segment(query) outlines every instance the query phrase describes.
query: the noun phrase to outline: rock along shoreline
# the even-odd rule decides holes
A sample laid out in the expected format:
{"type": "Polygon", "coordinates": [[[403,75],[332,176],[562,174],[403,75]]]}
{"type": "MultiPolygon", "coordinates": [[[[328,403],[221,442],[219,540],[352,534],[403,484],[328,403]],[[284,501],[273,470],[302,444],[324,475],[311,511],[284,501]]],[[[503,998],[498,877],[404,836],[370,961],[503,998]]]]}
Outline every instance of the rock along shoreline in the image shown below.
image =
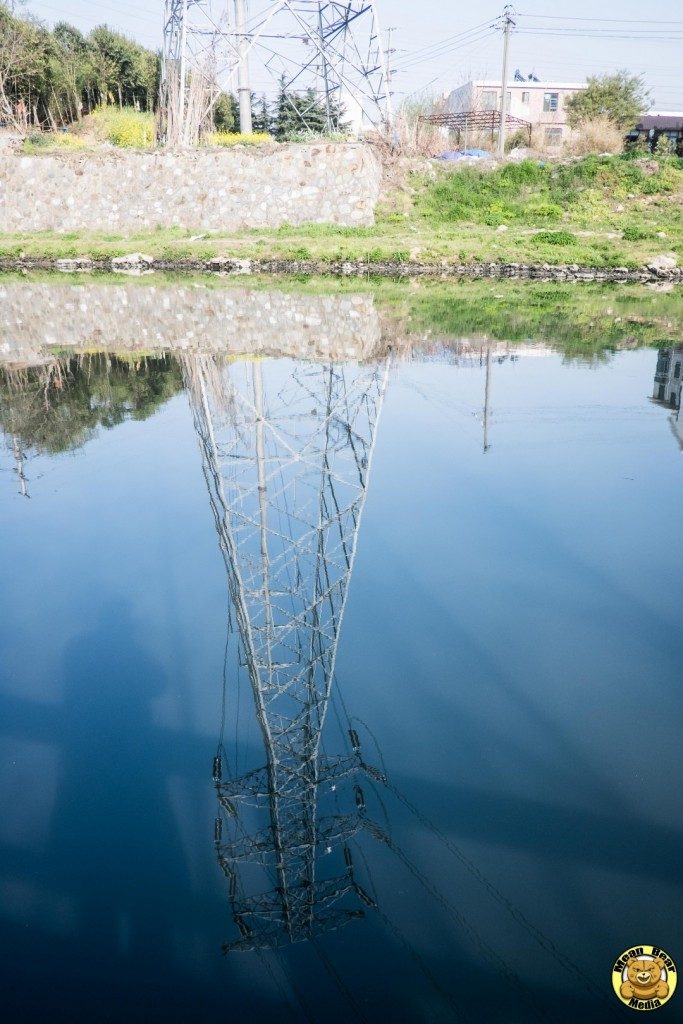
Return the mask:
{"type": "Polygon", "coordinates": [[[663,267],[655,263],[638,269],[622,267],[600,268],[567,264],[527,264],[512,262],[486,262],[474,264],[427,263],[416,261],[326,261],[314,260],[214,258],[209,260],[191,259],[156,259],[138,252],[127,256],[102,259],[79,258],[0,258],[0,272],[33,271],[53,271],[63,273],[118,273],[138,276],[155,272],[202,273],[242,276],[259,275],[397,278],[465,279],[524,279],[551,282],[575,282],[683,284],[683,267],[663,267]]]}

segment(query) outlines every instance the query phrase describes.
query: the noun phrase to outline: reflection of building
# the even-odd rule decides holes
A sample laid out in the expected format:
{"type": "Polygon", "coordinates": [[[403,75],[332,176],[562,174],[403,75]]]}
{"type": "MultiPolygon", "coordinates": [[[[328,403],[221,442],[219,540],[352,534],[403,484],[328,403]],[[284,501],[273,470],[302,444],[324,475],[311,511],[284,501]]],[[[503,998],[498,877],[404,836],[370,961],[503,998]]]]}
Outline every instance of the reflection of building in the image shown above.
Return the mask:
{"type": "Polygon", "coordinates": [[[183,361],[214,519],[225,564],[239,642],[239,672],[249,680],[266,759],[245,773],[232,770],[232,755],[221,740],[213,768],[219,804],[215,838],[218,861],[227,878],[233,919],[241,935],[225,949],[266,949],[309,939],[358,917],[372,900],[356,881],[349,842],[367,823],[363,789],[343,783],[362,774],[380,778],[362,759],[358,735],[347,720],[348,753],[337,756],[322,750],[322,735],[331,695],[338,641],[354,559],[378,419],[386,386],[386,369],[370,366],[246,361],[236,364],[215,357],[187,356],[183,361]]]}
{"type": "Polygon", "coordinates": [[[683,422],[680,417],[683,377],[683,345],[659,349],[654,385],[653,400],[674,410],[670,420],[673,432],[683,450],[683,422]]]}
{"type": "Polygon", "coordinates": [[[654,386],[653,399],[664,404],[676,410],[680,410],[681,400],[681,389],[683,377],[683,347],[670,347],[659,350],[654,386]]]}
{"type": "MultiPolygon", "coordinates": [[[[528,123],[542,132],[542,142],[549,146],[560,145],[569,138],[572,130],[568,128],[566,105],[567,100],[585,88],[585,84],[554,82],[542,82],[531,80],[516,80],[508,83],[507,111],[510,116],[528,123]]],[[[501,82],[478,80],[469,82],[450,93],[447,103],[448,113],[495,111],[501,110],[501,82]]]]}

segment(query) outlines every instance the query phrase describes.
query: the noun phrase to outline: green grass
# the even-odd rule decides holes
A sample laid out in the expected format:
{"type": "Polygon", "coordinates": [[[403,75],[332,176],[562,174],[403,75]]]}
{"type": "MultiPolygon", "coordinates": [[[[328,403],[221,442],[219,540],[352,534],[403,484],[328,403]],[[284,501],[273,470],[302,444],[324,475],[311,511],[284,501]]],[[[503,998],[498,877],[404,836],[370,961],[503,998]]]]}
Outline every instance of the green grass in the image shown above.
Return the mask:
{"type": "Polygon", "coordinates": [[[618,267],[639,268],[661,253],[674,252],[683,265],[683,161],[671,157],[638,162],[626,157],[590,157],[564,165],[547,165],[529,161],[492,170],[436,168],[434,178],[414,177],[410,183],[412,193],[405,213],[391,208],[392,196],[378,212],[375,227],[349,227],[315,224],[233,232],[175,228],[118,234],[85,232],[75,237],[55,234],[0,235],[0,254],[11,260],[23,251],[27,257],[50,259],[68,255],[96,255],[100,260],[138,250],[165,261],[224,257],[310,261],[324,265],[335,261],[374,264],[413,260],[428,264],[474,264],[484,262],[511,262],[533,264],[571,264],[599,268],[618,267]]]}
{"type": "Polygon", "coordinates": [[[423,217],[433,223],[468,222],[494,226],[504,223],[536,227],[570,218],[577,223],[611,222],[619,201],[641,199],[646,196],[667,195],[683,189],[683,161],[676,158],[660,159],[648,168],[649,161],[637,162],[625,156],[592,156],[566,164],[549,164],[529,160],[516,164],[508,164],[491,171],[470,167],[450,173],[436,182],[427,182],[417,202],[417,208],[423,217]]]}

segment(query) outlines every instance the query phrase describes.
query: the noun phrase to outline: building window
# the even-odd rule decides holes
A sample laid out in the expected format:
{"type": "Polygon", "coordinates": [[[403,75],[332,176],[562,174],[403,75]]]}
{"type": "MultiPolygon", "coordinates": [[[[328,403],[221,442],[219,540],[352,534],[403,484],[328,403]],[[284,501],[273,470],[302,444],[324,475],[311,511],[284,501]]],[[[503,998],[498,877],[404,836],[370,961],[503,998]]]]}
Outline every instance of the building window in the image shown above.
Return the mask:
{"type": "Polygon", "coordinates": [[[498,106],[498,95],[496,91],[492,90],[484,90],[481,95],[481,108],[486,111],[497,110],[498,106]]]}
{"type": "Polygon", "coordinates": [[[544,104],[543,108],[545,112],[556,112],[559,108],[559,93],[551,92],[544,93],[544,104]]]}
{"type": "Polygon", "coordinates": [[[521,102],[525,105],[529,105],[530,101],[530,91],[522,91],[521,98],[521,102]]]}
{"type": "Polygon", "coordinates": [[[680,379],[681,375],[681,369],[682,365],[679,361],[675,364],[674,373],[674,378],[676,379],[680,379]]]}
{"type": "Polygon", "coordinates": [[[560,146],[562,143],[562,127],[550,127],[545,129],[545,142],[547,146],[560,146]]]}

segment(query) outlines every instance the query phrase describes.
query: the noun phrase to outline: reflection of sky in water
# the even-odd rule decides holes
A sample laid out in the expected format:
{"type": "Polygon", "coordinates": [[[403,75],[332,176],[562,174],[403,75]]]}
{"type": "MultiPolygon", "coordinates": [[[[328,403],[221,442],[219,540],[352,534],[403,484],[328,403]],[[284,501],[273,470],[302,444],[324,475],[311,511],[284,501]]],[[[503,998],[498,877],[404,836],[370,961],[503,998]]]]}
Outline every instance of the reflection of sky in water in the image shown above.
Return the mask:
{"type": "MultiPolygon", "coordinates": [[[[493,364],[491,450],[482,455],[483,367],[405,364],[394,369],[381,423],[339,652],[338,675],[346,704],[376,735],[392,780],[516,906],[601,987],[608,989],[611,958],[633,941],[655,942],[676,953],[681,932],[674,908],[680,895],[680,696],[683,590],[678,553],[683,466],[666,410],[650,403],[656,352],[622,353],[603,365],[563,365],[560,357],[493,364]],[[662,898],[634,885],[645,863],[656,866],[662,898]]],[[[312,947],[302,945],[264,963],[255,954],[220,959],[219,946],[235,932],[211,841],[216,803],[209,775],[219,722],[226,605],[225,580],[186,397],[178,396],[149,421],[125,423],[72,454],[28,461],[32,500],[19,498],[6,452],[0,464],[0,563],[4,568],[0,608],[0,923],[7,976],[15,980],[9,1006],[75,1020],[94,1004],[106,1019],[150,1020],[284,1019],[283,987],[298,991],[316,1019],[349,1020],[354,1015],[312,947]]],[[[449,899],[439,905],[389,848],[366,837],[361,844],[382,911],[320,941],[368,1020],[453,1021],[454,1011],[430,976],[473,1017],[506,1023],[533,1019],[450,913],[454,906],[527,984],[541,962],[540,1004],[553,1022],[610,1018],[576,978],[564,971],[403,805],[383,795],[394,837],[409,858],[449,899]],[[479,992],[461,991],[459,963],[479,992]]],[[[244,698],[239,749],[258,760],[259,732],[244,698]]],[[[385,824],[378,797],[366,787],[372,817],[385,824]]]]}

